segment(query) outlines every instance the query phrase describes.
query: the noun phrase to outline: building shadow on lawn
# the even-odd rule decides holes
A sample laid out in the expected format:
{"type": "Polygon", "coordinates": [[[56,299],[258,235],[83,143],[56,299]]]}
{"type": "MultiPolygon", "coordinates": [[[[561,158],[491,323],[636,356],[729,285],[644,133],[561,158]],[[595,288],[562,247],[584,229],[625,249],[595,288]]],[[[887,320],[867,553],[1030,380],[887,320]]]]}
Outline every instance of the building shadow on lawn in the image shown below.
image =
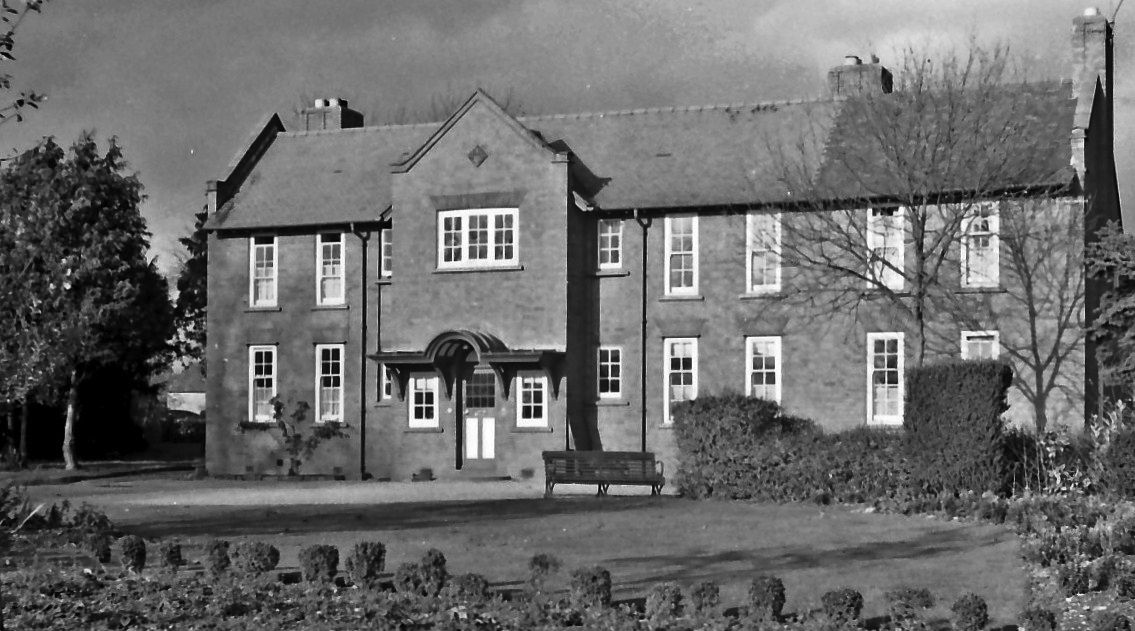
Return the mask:
{"type": "Polygon", "coordinates": [[[287,533],[294,534],[339,532],[365,530],[371,531],[402,530],[506,520],[537,518],[582,513],[597,514],[637,510],[682,501],[677,498],[637,497],[532,499],[408,502],[368,505],[329,505],[325,504],[291,505],[278,508],[217,506],[167,507],[146,510],[135,524],[128,518],[121,524],[132,533],[147,537],[192,536],[233,536],[287,533]]]}
{"type": "Polygon", "coordinates": [[[729,550],[705,554],[689,551],[683,553],[613,558],[609,560],[610,564],[627,568],[635,575],[620,583],[621,587],[643,589],[662,582],[675,581],[689,583],[711,579],[721,584],[752,579],[753,573],[785,574],[793,571],[830,567],[848,567],[860,562],[877,563],[924,560],[929,561],[945,555],[958,555],[1016,540],[1014,533],[999,530],[977,533],[969,529],[934,529],[912,539],[874,541],[844,547],[780,546],[729,550]]]}

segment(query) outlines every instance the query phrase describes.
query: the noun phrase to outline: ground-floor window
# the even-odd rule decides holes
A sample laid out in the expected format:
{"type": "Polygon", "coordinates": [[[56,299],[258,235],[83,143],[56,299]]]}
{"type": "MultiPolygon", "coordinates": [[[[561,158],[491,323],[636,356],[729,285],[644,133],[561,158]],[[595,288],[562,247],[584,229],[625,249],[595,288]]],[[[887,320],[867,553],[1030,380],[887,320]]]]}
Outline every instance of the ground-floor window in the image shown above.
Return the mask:
{"type": "Polygon", "coordinates": [[[903,420],[904,371],[904,337],[902,333],[868,333],[867,338],[868,388],[868,416],[870,424],[889,425],[901,424],[903,420]]]}
{"type": "Polygon", "coordinates": [[[961,331],[961,359],[997,359],[1000,353],[998,331],[992,330],[985,331],[961,331]]]}
{"type": "Polygon", "coordinates": [[[439,378],[435,376],[412,376],[409,381],[410,394],[409,401],[409,428],[435,428],[439,427],[438,405],[439,401],[439,378]]]}
{"type": "Polygon", "coordinates": [[[781,399],[781,339],[778,335],[767,337],[750,337],[746,339],[747,389],[749,396],[774,401],[779,403],[781,399]]]}
{"type": "Polygon", "coordinates": [[[384,365],[382,365],[379,370],[380,388],[380,395],[383,400],[391,400],[393,397],[393,380],[394,380],[392,371],[384,365]]]}
{"type": "Polygon", "coordinates": [[[697,338],[666,338],[664,342],[664,367],[666,395],[664,401],[663,424],[668,425],[672,423],[670,412],[672,404],[677,402],[695,399],[697,395],[697,338]]]}
{"type": "Polygon", "coordinates": [[[276,377],[277,371],[276,346],[249,346],[249,413],[248,418],[250,422],[271,422],[273,418],[273,407],[271,401],[276,395],[276,377]]]}
{"type": "Polygon", "coordinates": [[[601,347],[598,351],[598,392],[600,398],[618,398],[622,396],[621,383],[621,347],[601,347]]]}
{"type": "Polygon", "coordinates": [[[343,366],[344,344],[339,344],[316,345],[316,406],[318,422],[341,422],[343,418],[343,366]]]}
{"type": "Polygon", "coordinates": [[[546,427],[548,423],[548,384],[546,376],[526,375],[517,376],[517,412],[516,423],[518,427],[546,427]]]}

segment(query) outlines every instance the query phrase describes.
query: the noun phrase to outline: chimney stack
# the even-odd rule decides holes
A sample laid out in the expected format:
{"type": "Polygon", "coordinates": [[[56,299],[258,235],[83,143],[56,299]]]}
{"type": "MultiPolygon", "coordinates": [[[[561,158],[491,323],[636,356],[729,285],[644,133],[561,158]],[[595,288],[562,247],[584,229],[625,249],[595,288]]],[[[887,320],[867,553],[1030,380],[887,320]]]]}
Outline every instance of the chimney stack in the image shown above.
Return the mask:
{"type": "Polygon", "coordinates": [[[301,114],[304,124],[304,131],[330,130],[363,127],[363,114],[349,108],[347,100],[338,98],[320,98],[315,100],[313,106],[304,110],[301,114]]]}
{"type": "Polygon", "coordinates": [[[849,55],[844,57],[843,63],[832,68],[827,75],[829,88],[833,98],[840,99],[867,94],[884,94],[891,93],[893,89],[893,78],[891,72],[880,64],[878,58],[872,55],[870,63],[865,64],[858,56],[849,55]]]}
{"type": "Polygon", "coordinates": [[[1076,113],[1076,127],[1087,128],[1097,81],[1102,85],[1104,95],[1107,120],[1112,121],[1113,81],[1113,35],[1111,22],[1096,8],[1089,8],[1073,19],[1072,50],[1073,76],[1073,97],[1077,100],[1076,113]]]}

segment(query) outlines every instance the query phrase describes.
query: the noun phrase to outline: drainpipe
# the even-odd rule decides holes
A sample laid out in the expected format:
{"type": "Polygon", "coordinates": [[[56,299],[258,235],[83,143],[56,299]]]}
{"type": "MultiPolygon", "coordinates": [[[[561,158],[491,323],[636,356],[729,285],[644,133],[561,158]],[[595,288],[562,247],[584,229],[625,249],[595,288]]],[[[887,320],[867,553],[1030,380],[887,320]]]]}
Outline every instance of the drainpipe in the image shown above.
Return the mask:
{"type": "Polygon", "coordinates": [[[360,457],[359,462],[360,480],[369,480],[366,463],[366,425],[367,399],[367,353],[368,325],[368,245],[371,235],[370,231],[359,231],[355,229],[355,223],[350,223],[350,229],[353,234],[360,239],[362,253],[361,258],[361,291],[362,297],[361,306],[360,351],[360,382],[359,415],[360,457]]]}
{"type": "Polygon", "coordinates": [[[639,209],[634,209],[634,218],[641,228],[642,240],[641,269],[641,287],[640,291],[641,299],[640,360],[640,404],[641,426],[641,452],[647,451],[647,357],[647,273],[648,251],[648,229],[651,224],[651,219],[641,215],[639,209]]]}

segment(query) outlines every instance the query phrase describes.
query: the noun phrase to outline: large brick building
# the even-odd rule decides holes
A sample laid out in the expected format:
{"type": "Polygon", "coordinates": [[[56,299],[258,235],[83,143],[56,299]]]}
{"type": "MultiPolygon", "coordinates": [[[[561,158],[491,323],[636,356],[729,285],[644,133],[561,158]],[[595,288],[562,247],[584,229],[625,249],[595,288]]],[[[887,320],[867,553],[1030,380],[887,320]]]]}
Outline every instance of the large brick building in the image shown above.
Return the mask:
{"type": "MultiPolygon", "coordinates": [[[[844,110],[848,91],[890,92],[890,74],[878,64],[852,61],[830,72],[831,97],[814,101],[515,117],[478,91],[443,123],[369,127],[343,100],[318,100],[290,131],[276,114],[264,120],[220,180],[210,183],[207,466],[213,475],[285,472],[268,401],[273,396],[310,403],[315,421],[342,423],[349,436],[322,444],[302,472],[405,479],[426,468],[439,477],[528,476],[539,469],[541,449],[654,450],[673,461],[670,401],[732,390],[779,400],[788,409],[831,428],[901,423],[906,333],[884,306],[845,322],[837,312],[824,317],[836,326],[815,327],[816,317],[780,300],[800,276],[782,265],[778,252],[783,227],[801,208],[776,176],[780,165],[768,139],[790,139],[819,120],[828,146],[854,136],[844,110]]],[[[1111,141],[1111,30],[1106,18],[1087,13],[1074,21],[1073,80],[1020,87],[1044,143],[1028,145],[1043,181],[1027,181],[1032,198],[1083,218],[1088,227],[1119,216],[1111,141]]],[[[952,344],[939,355],[997,355],[999,331],[1022,324],[1009,306],[982,328],[946,319],[932,324],[952,344]]],[[[1096,370],[1082,338],[1069,353],[1082,357],[1051,404],[1053,417],[1081,417],[1089,411],[1096,370]]],[[[998,274],[998,224],[985,215],[975,242],[988,249],[961,255],[961,265],[985,265],[986,283],[974,283],[993,304],[1011,277],[998,274]]],[[[866,223],[901,215],[901,209],[862,208],[866,223]]],[[[1010,413],[1023,418],[1030,412],[1018,396],[1010,413]]],[[[1095,303],[1089,291],[1081,320],[1095,303]]]]}

